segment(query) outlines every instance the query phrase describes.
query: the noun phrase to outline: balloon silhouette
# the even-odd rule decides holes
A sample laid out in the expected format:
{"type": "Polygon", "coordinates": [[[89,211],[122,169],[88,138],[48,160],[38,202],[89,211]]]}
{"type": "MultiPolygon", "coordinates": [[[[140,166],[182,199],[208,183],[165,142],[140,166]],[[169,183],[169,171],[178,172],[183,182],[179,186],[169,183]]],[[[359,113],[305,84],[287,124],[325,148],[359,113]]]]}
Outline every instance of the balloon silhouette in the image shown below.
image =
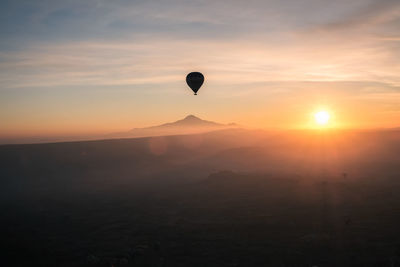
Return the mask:
{"type": "Polygon", "coordinates": [[[191,88],[194,93],[196,96],[198,91],[202,85],[204,81],[204,75],[199,72],[190,72],[186,77],[186,81],[189,87],[191,88]]]}

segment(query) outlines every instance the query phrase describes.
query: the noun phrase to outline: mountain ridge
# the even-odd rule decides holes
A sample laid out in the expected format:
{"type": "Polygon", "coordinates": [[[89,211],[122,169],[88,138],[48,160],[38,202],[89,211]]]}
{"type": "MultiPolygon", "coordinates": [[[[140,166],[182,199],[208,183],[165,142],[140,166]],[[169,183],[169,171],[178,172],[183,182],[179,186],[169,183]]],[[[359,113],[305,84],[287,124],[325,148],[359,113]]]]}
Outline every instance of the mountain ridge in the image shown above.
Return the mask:
{"type": "MultiPolygon", "coordinates": [[[[173,122],[170,122],[158,125],[140,128],[134,128],[130,131],[138,129],[145,129],[162,127],[185,126],[196,126],[201,125],[220,126],[224,126],[225,124],[218,123],[211,121],[201,119],[198,117],[193,115],[189,115],[184,118],[173,122]]],[[[229,125],[231,124],[226,124],[229,125]]]]}
{"type": "Polygon", "coordinates": [[[167,135],[186,134],[201,133],[209,131],[225,129],[232,128],[237,128],[240,126],[235,123],[223,124],[212,121],[204,120],[194,115],[190,114],[184,118],[179,120],[158,125],[140,128],[134,128],[126,132],[121,132],[108,135],[108,137],[114,138],[129,137],[135,137],[158,136],[167,135]]]}

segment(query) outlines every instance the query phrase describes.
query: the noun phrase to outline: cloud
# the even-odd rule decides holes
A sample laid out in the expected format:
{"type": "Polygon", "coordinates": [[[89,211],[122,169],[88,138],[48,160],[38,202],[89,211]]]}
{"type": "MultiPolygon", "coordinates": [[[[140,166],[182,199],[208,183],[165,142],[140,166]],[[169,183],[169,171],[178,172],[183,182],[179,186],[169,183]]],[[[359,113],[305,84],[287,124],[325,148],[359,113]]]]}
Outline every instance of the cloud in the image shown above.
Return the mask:
{"type": "Polygon", "coordinates": [[[186,1],[180,0],[158,1],[108,1],[96,0],[80,1],[71,0],[62,2],[46,1],[8,1],[0,13],[11,21],[0,27],[3,37],[9,37],[5,27],[10,26],[18,41],[12,38],[2,38],[15,43],[15,49],[2,51],[0,46],[0,88],[84,86],[116,86],[154,84],[168,84],[171,88],[181,81],[181,77],[189,70],[196,69],[206,72],[210,82],[217,86],[275,81],[370,81],[396,85],[400,84],[398,59],[400,48],[397,41],[399,34],[394,26],[398,24],[399,2],[391,0],[376,1],[360,0],[350,2],[342,0],[328,2],[315,0],[283,1],[274,0],[264,1],[256,0],[246,1],[186,1]]]}
{"type": "Polygon", "coordinates": [[[352,12],[344,17],[336,18],[336,20],[317,26],[317,29],[327,31],[351,31],[355,29],[368,28],[372,26],[381,25],[388,22],[392,21],[400,16],[400,2],[396,0],[380,0],[378,1],[374,1],[352,12]]]}
{"type": "Polygon", "coordinates": [[[309,41],[302,38],[295,38],[288,42],[283,42],[279,45],[264,43],[260,40],[244,40],[240,42],[231,42],[227,40],[191,40],[167,39],[148,36],[143,38],[123,41],[83,42],[76,42],[56,44],[37,44],[25,50],[0,54],[0,86],[6,88],[57,86],[110,86],[148,84],[175,84],[181,81],[186,72],[194,69],[203,71],[214,85],[250,84],[255,82],[284,81],[374,81],[400,85],[398,74],[399,64],[392,57],[396,51],[369,44],[364,47],[359,45],[358,41],[339,44],[329,44],[318,41],[309,41]]]}

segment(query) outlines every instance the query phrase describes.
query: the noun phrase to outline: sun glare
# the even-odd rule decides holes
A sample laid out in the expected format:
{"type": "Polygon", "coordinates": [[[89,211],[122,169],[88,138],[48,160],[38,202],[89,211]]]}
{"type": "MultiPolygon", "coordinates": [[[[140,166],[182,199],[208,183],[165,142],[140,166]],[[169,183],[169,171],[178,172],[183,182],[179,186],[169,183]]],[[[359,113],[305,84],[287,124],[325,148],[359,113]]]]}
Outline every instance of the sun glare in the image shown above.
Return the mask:
{"type": "Polygon", "coordinates": [[[326,111],[318,111],[318,112],[314,114],[314,118],[316,123],[319,125],[324,125],[328,124],[328,123],[330,119],[330,114],[326,111]]]}

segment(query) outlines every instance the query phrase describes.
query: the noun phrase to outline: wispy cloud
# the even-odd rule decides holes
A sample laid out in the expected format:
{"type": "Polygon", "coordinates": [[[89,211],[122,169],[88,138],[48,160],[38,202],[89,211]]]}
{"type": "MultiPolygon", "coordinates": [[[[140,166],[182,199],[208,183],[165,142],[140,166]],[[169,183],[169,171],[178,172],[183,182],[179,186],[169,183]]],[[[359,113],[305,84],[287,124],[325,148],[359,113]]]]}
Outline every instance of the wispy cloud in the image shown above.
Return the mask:
{"type": "MultiPolygon", "coordinates": [[[[241,102],[247,96],[249,103],[260,101],[260,97],[268,93],[268,97],[278,103],[283,95],[287,97],[302,92],[314,91],[308,87],[319,86],[319,91],[324,91],[324,85],[330,90],[335,87],[339,95],[347,90],[354,101],[370,99],[378,94],[381,102],[394,105],[393,101],[398,99],[398,88],[400,84],[400,44],[400,2],[396,0],[338,0],[334,1],[312,0],[234,0],[230,1],[214,0],[142,0],[130,1],[124,0],[108,1],[104,0],[28,1],[9,1],[5,0],[0,11],[0,92],[3,102],[10,101],[21,92],[19,100],[27,89],[38,92],[59,91],[62,96],[66,89],[77,88],[83,91],[87,88],[101,88],[111,91],[118,87],[131,87],[134,95],[142,97],[138,88],[156,98],[161,91],[174,94],[184,86],[184,77],[188,71],[201,70],[206,76],[206,86],[215,89],[209,91],[210,96],[222,99],[241,97],[241,102]],[[352,86],[342,86],[345,82],[352,86]]],[[[219,108],[220,103],[212,102],[208,109],[219,108]]],[[[16,104],[14,110],[25,108],[16,104]]]]}

